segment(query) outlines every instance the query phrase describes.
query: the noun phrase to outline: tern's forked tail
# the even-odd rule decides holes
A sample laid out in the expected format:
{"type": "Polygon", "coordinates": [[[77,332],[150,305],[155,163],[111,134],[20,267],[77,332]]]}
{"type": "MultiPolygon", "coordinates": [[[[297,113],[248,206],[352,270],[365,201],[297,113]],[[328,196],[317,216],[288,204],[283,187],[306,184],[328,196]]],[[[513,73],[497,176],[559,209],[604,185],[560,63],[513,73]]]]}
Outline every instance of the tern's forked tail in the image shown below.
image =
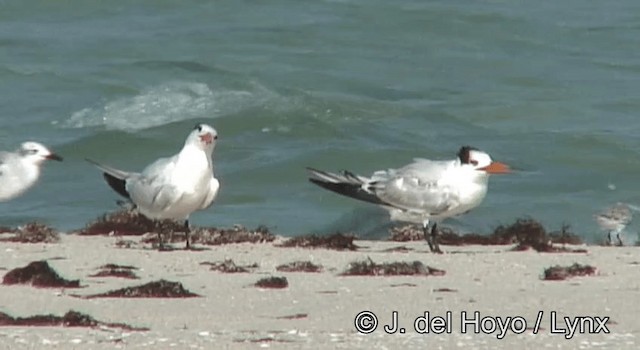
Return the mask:
{"type": "Polygon", "coordinates": [[[103,175],[107,183],[112,189],[125,198],[130,199],[130,195],[126,189],[126,178],[128,175],[128,173],[99,163],[90,159],[86,158],[85,160],[99,168],[103,173],[103,175]]]}
{"type": "Polygon", "coordinates": [[[374,193],[367,189],[367,185],[371,185],[370,179],[360,176],[359,176],[347,171],[343,171],[339,174],[327,172],[311,168],[307,168],[310,174],[309,181],[321,187],[345,196],[363,201],[379,205],[389,205],[376,196],[374,193]]]}

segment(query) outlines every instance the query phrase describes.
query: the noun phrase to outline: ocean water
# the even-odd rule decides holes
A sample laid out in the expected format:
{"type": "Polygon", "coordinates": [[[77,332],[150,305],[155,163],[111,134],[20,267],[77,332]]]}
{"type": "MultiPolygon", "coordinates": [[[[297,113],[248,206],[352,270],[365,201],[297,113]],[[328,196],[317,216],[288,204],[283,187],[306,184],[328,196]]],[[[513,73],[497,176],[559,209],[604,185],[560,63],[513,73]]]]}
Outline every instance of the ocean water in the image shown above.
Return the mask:
{"type": "MultiPolygon", "coordinates": [[[[221,135],[214,156],[215,170],[223,186],[214,207],[191,216],[193,225],[266,225],[279,234],[294,235],[333,230],[354,231],[365,237],[381,237],[389,225],[385,211],[327,192],[306,182],[306,165],[329,170],[347,169],[367,175],[375,170],[405,165],[414,157],[451,159],[462,145],[474,145],[519,170],[515,174],[491,177],[489,196],[475,211],[446,223],[460,230],[485,232],[524,215],[536,218],[553,230],[565,222],[586,239],[601,238],[592,213],[619,201],[640,204],[640,169],[640,50],[640,4],[636,1],[408,1],[351,0],[229,1],[126,1],[0,1],[0,149],[12,149],[25,139],[44,142],[66,158],[64,163],[48,163],[38,186],[22,197],[0,205],[0,222],[11,226],[37,219],[63,230],[78,228],[101,214],[116,209],[116,195],[106,186],[97,170],[83,160],[86,156],[127,170],[140,170],[155,158],[176,153],[195,122],[211,123],[221,135]]],[[[626,230],[635,236],[634,223],[626,230]]]]}

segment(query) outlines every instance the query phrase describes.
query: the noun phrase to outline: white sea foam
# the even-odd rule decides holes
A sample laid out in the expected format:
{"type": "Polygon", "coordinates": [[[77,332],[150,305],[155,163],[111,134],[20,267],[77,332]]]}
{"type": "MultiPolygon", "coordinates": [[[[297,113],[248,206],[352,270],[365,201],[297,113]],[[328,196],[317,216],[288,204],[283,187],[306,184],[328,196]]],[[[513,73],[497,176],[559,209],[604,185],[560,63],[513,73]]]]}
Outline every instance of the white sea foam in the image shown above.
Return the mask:
{"type": "Polygon", "coordinates": [[[85,108],[74,113],[63,123],[63,127],[74,128],[96,127],[103,126],[108,129],[114,130],[134,131],[158,126],[178,121],[204,117],[210,118],[235,113],[244,109],[254,107],[264,103],[276,95],[259,85],[250,91],[221,89],[213,91],[207,84],[192,82],[172,82],[143,90],[136,96],[121,98],[108,102],[102,106],[93,108],[85,108]]]}

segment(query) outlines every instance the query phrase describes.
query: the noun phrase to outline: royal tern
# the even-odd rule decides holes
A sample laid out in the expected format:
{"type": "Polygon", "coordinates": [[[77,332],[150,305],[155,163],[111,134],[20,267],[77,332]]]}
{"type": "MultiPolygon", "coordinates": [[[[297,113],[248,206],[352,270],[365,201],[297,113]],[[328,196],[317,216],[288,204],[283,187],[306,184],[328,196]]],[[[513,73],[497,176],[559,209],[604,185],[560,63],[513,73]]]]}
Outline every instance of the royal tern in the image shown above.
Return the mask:
{"type": "Polygon", "coordinates": [[[52,152],[40,143],[29,141],[21,144],[20,148],[13,152],[0,152],[0,201],[7,201],[16,197],[22,194],[36,183],[40,175],[41,167],[45,160],[53,160],[62,161],[61,157],[52,152]]]}
{"type": "Polygon", "coordinates": [[[622,246],[623,244],[620,235],[623,230],[632,220],[632,214],[630,206],[624,203],[617,203],[614,205],[607,208],[601,212],[594,215],[594,217],[597,223],[602,230],[608,232],[607,244],[612,245],[612,233],[615,233],[618,241],[618,245],[622,246]]]}
{"type": "MultiPolygon", "coordinates": [[[[106,181],[113,190],[132,201],[139,212],[148,218],[154,220],[163,219],[184,220],[186,240],[186,249],[190,248],[189,235],[189,217],[191,213],[209,207],[215,199],[220,186],[219,182],[214,176],[212,162],[212,154],[218,137],[215,128],[205,124],[198,124],[188,136],[181,151],[172,157],[160,158],[148,166],[140,173],[122,171],[89,159],[87,160],[102,170],[106,181]]],[[[159,245],[162,249],[162,238],[158,231],[159,245]]]]}
{"type": "Polygon", "coordinates": [[[343,195],[382,206],[389,212],[391,220],[422,224],[424,235],[432,252],[441,253],[437,240],[437,223],[444,219],[465,213],[479,205],[486,195],[489,174],[502,174],[510,172],[509,167],[502,163],[493,161],[488,154],[472,147],[464,146],[459,151],[456,159],[436,161],[418,158],[412,163],[401,168],[377,171],[370,177],[359,176],[347,171],[337,174],[309,168],[310,174],[310,181],[324,188],[343,195]],[[435,221],[429,235],[428,226],[430,221],[435,221]]]}

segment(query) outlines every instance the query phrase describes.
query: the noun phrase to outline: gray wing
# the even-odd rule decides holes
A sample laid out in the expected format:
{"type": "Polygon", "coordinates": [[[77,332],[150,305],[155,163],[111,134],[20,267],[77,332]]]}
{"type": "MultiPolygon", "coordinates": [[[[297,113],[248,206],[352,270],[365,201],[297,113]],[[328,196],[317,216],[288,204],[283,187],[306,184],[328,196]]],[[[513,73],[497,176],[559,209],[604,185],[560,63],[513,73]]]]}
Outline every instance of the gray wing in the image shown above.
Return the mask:
{"type": "Polygon", "coordinates": [[[126,188],[133,202],[149,211],[162,211],[178,200],[182,194],[174,185],[171,185],[171,179],[166,176],[171,173],[175,163],[172,158],[163,158],[159,159],[145,168],[142,173],[129,177],[126,183],[126,188]]]}
{"type": "Polygon", "coordinates": [[[10,181],[16,180],[11,178],[13,178],[17,176],[21,176],[19,172],[10,168],[10,164],[13,162],[15,165],[19,161],[19,157],[14,153],[7,152],[3,151],[0,151],[0,179],[10,181]],[[11,180],[7,179],[8,176],[11,180]]]}
{"type": "Polygon", "coordinates": [[[220,186],[219,181],[214,177],[213,177],[210,182],[209,191],[201,206],[200,205],[200,209],[205,209],[207,208],[212,204],[216,197],[220,186]]]}
{"type": "Polygon", "coordinates": [[[458,191],[446,180],[444,176],[448,169],[453,165],[453,161],[433,161],[422,159],[416,159],[413,163],[399,169],[393,169],[374,173],[372,177],[374,191],[379,198],[392,205],[403,209],[425,211],[435,215],[451,209],[459,205],[458,191]]]}
{"type": "Polygon", "coordinates": [[[173,157],[160,158],[146,167],[141,173],[141,175],[148,177],[160,176],[161,175],[171,171],[175,164],[177,160],[177,155],[171,156],[173,157]]]}
{"type": "Polygon", "coordinates": [[[1,178],[3,174],[6,170],[5,171],[6,165],[7,152],[0,152],[0,178],[1,178]]]}

